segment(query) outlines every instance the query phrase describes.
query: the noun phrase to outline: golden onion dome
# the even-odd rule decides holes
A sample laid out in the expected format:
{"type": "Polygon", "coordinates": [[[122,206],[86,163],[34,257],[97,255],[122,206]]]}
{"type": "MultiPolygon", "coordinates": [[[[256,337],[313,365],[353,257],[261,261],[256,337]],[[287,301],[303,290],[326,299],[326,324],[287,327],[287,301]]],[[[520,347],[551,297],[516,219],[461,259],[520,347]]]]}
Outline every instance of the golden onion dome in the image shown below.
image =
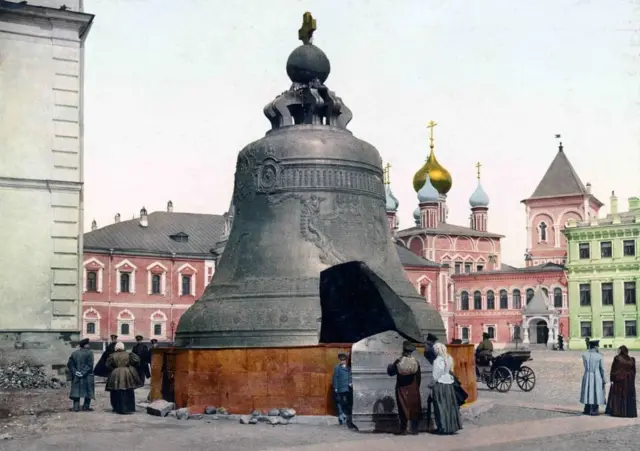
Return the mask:
{"type": "Polygon", "coordinates": [[[450,174],[437,160],[432,148],[429,156],[425,164],[418,170],[414,176],[413,181],[414,190],[418,192],[426,182],[427,174],[428,174],[432,184],[440,194],[447,194],[450,190],[452,186],[452,178],[450,174]]]}
{"type": "Polygon", "coordinates": [[[422,188],[426,181],[428,175],[432,184],[441,195],[447,194],[450,190],[452,186],[452,179],[451,175],[436,159],[434,151],[434,144],[433,131],[437,123],[430,121],[427,127],[430,129],[430,153],[424,165],[418,170],[414,176],[413,181],[414,190],[417,192],[422,188]]]}

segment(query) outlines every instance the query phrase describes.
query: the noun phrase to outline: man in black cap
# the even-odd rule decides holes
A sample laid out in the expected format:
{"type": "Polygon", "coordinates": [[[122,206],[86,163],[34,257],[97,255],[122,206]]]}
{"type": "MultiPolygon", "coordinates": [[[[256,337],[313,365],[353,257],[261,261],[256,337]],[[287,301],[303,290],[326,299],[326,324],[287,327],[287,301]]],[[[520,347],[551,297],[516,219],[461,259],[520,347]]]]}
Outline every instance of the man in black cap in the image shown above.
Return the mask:
{"type": "Polygon", "coordinates": [[[107,346],[101,357],[95,367],[94,374],[101,377],[109,377],[109,372],[106,366],[106,362],[109,356],[115,352],[115,346],[117,342],[118,336],[114,334],[110,335],[111,342],[107,346]]]}
{"type": "Polygon", "coordinates": [[[80,398],[84,398],[83,411],[92,411],[90,405],[92,399],[95,399],[95,386],[93,368],[93,364],[94,360],[93,353],[89,348],[89,339],[85,338],[79,342],[79,347],[71,355],[68,361],[67,367],[71,376],[70,398],[73,402],[72,410],[77,413],[80,409],[80,398]]]}
{"type": "Polygon", "coordinates": [[[388,366],[387,370],[388,376],[396,376],[396,400],[400,425],[399,434],[404,435],[407,433],[407,426],[410,421],[411,427],[411,433],[417,436],[418,432],[419,422],[422,410],[420,390],[421,376],[421,369],[419,363],[412,355],[416,348],[414,344],[406,340],[403,344],[402,356],[393,363],[388,366]]]}
{"type": "Polygon", "coordinates": [[[588,350],[582,354],[582,358],[584,367],[584,374],[582,380],[580,399],[580,403],[584,404],[583,414],[594,416],[598,415],[599,405],[606,405],[605,386],[605,375],[603,361],[603,355],[598,352],[599,340],[590,340],[588,350]]]}
{"type": "Polygon", "coordinates": [[[339,363],[334,367],[332,385],[336,402],[336,405],[338,412],[339,425],[350,425],[351,421],[351,412],[350,393],[352,386],[352,378],[351,371],[347,364],[347,354],[341,351],[338,355],[339,363]]]}
{"type": "Polygon", "coordinates": [[[143,342],[143,336],[140,335],[136,335],[136,345],[133,347],[131,352],[139,357],[140,363],[137,369],[140,378],[144,383],[145,379],[150,379],[150,371],[149,367],[150,363],[150,352],[147,346],[143,342]]]}
{"type": "Polygon", "coordinates": [[[477,347],[475,351],[476,369],[476,374],[477,378],[481,378],[481,381],[485,381],[482,379],[489,371],[491,363],[491,359],[493,355],[493,344],[491,341],[487,332],[483,332],[482,337],[482,341],[477,347]]]}
{"type": "Polygon", "coordinates": [[[437,357],[434,348],[434,346],[438,339],[434,334],[428,333],[426,339],[424,356],[431,365],[437,357]]]}

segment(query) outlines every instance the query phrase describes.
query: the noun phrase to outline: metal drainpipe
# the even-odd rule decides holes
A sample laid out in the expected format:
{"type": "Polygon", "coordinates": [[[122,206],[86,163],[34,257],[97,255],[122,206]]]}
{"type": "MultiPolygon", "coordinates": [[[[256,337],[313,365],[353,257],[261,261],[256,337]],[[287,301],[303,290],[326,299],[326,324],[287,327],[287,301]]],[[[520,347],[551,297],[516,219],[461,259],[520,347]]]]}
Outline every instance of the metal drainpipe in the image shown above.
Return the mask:
{"type": "Polygon", "coordinates": [[[112,333],[111,324],[112,323],[111,318],[111,286],[112,286],[111,282],[111,278],[112,262],[114,249],[109,249],[110,257],[109,255],[108,278],[108,327],[109,337],[107,337],[107,341],[112,333]]]}
{"type": "MultiPolygon", "coordinates": [[[[173,323],[173,312],[174,304],[172,299],[173,293],[173,287],[174,274],[175,266],[175,253],[172,253],[171,277],[170,304],[170,322],[169,324],[173,323]]],[[[172,335],[174,335],[174,332],[172,332],[172,335]]],[[[171,337],[172,339],[173,341],[173,337],[171,337]]]]}

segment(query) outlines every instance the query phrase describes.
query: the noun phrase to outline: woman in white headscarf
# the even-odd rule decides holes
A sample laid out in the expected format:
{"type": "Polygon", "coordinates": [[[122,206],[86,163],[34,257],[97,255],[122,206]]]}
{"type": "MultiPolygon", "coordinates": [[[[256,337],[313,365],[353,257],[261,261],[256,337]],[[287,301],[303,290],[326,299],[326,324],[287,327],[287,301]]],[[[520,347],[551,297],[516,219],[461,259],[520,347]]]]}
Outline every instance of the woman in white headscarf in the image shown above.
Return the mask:
{"type": "Polygon", "coordinates": [[[109,356],[106,363],[106,367],[110,372],[106,385],[106,390],[110,392],[110,398],[113,411],[120,414],[129,414],[135,412],[135,397],[134,390],[143,386],[143,381],[140,380],[137,367],[140,363],[140,359],[135,353],[126,353],[123,342],[117,342],[115,346],[115,352],[109,356]]]}
{"type": "Polygon", "coordinates": [[[435,417],[437,428],[437,433],[442,434],[453,434],[462,428],[462,422],[459,409],[459,404],[454,385],[455,380],[453,374],[454,362],[452,357],[448,354],[446,345],[437,342],[434,346],[436,357],[433,364],[433,370],[432,397],[434,404],[435,417]]]}

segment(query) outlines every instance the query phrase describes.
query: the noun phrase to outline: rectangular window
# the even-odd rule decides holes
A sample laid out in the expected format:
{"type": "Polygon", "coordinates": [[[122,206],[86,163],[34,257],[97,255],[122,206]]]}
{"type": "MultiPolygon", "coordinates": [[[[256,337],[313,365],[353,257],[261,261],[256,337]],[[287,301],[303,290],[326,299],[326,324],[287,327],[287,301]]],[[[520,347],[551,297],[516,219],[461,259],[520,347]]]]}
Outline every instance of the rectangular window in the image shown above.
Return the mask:
{"type": "Polygon", "coordinates": [[[124,273],[120,275],[120,292],[123,293],[129,293],[130,291],[130,276],[128,273],[124,273]]]}
{"type": "Polygon", "coordinates": [[[462,269],[462,263],[458,262],[455,262],[454,269],[455,274],[460,274],[462,269]]]}
{"type": "Polygon", "coordinates": [[[496,337],[496,330],[495,326],[488,326],[487,329],[487,334],[488,334],[490,339],[495,339],[496,337]]]}
{"type": "Polygon", "coordinates": [[[468,341],[469,339],[469,329],[468,327],[464,327],[461,329],[462,335],[462,339],[468,341]]]}
{"type": "Polygon", "coordinates": [[[162,324],[154,324],[153,332],[155,336],[161,336],[162,334],[162,324]]]}
{"type": "Polygon", "coordinates": [[[602,305],[605,306],[613,305],[613,284],[611,283],[602,283],[601,286],[602,301],[602,305]]]}
{"type": "Polygon", "coordinates": [[[582,259],[589,259],[590,257],[590,248],[589,243],[580,243],[579,246],[579,258],[582,259]]]}
{"type": "Polygon", "coordinates": [[[624,282],[624,303],[628,305],[635,305],[636,303],[636,283],[632,281],[633,282],[624,282]]]}
{"type": "Polygon", "coordinates": [[[601,258],[611,258],[612,256],[612,242],[610,241],[604,241],[600,243],[600,246],[601,258]]]}
{"type": "Polygon", "coordinates": [[[625,337],[635,337],[637,336],[637,332],[636,321],[634,320],[629,320],[625,321],[625,337]]]}
{"type": "Polygon", "coordinates": [[[477,265],[477,272],[482,272],[484,268],[484,266],[482,265],[477,265]]]}
{"type": "Polygon", "coordinates": [[[519,325],[515,325],[513,328],[513,340],[520,340],[521,338],[521,328],[519,325]]]}
{"type": "Polygon", "coordinates": [[[152,275],[152,294],[160,294],[161,290],[161,276],[159,275],[152,275]]]}
{"type": "Polygon", "coordinates": [[[91,272],[87,272],[87,276],[86,283],[87,281],[86,291],[91,292],[97,292],[97,273],[94,271],[89,271],[91,272]]]}
{"type": "Polygon", "coordinates": [[[603,337],[610,338],[610,337],[614,337],[614,322],[612,321],[603,321],[602,324],[603,337]]]}
{"type": "Polygon", "coordinates": [[[581,284],[579,285],[580,297],[580,306],[590,306],[591,304],[590,289],[590,285],[588,284],[581,284]]]}
{"type": "Polygon", "coordinates": [[[120,327],[120,335],[126,336],[130,334],[130,325],[127,323],[122,323],[120,327]]]}
{"type": "Polygon", "coordinates": [[[589,321],[583,321],[581,322],[580,323],[580,329],[581,337],[591,337],[591,322],[589,321]]]}
{"type": "Polygon", "coordinates": [[[465,273],[471,273],[472,268],[472,264],[470,263],[465,263],[464,265],[464,269],[465,273]]]}
{"type": "Polygon", "coordinates": [[[182,276],[182,295],[190,295],[191,293],[191,276],[182,276]]]}
{"type": "Polygon", "coordinates": [[[95,334],[96,330],[96,326],[95,323],[91,322],[88,322],[86,325],[86,331],[85,333],[90,335],[95,334]]]}
{"type": "Polygon", "coordinates": [[[626,256],[635,256],[636,252],[635,251],[635,241],[633,240],[624,240],[623,243],[623,255],[626,256]]]}

